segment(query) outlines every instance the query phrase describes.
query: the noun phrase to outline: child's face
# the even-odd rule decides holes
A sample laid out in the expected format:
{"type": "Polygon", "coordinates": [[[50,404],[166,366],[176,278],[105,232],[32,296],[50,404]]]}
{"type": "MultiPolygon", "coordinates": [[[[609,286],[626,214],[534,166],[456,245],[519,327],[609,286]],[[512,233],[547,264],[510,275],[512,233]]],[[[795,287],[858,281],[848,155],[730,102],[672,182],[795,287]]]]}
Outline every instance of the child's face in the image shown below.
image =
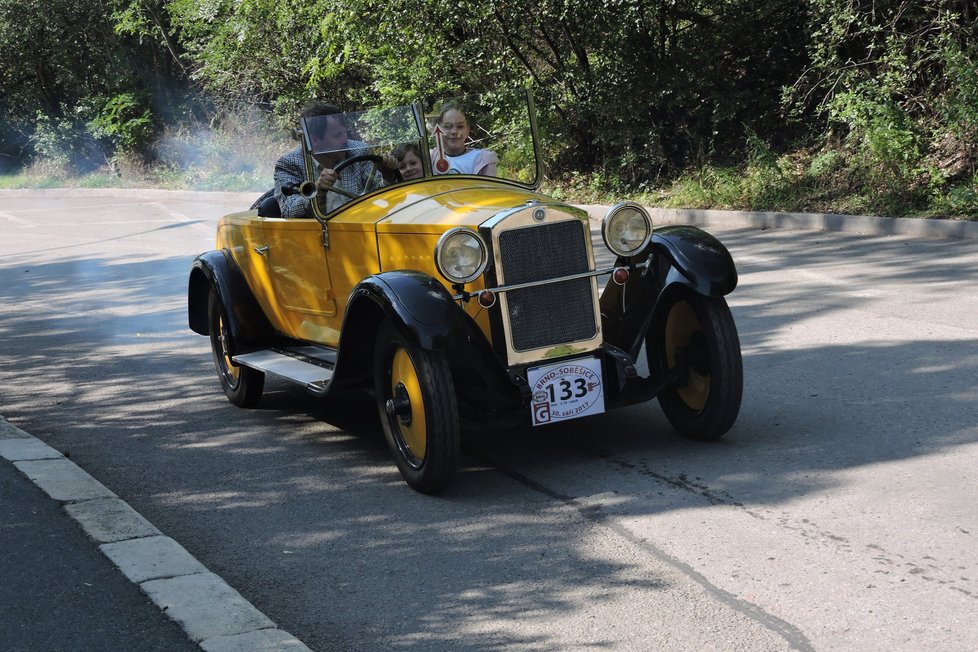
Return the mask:
{"type": "Polygon", "coordinates": [[[443,134],[443,141],[446,155],[457,156],[465,152],[466,144],[469,133],[469,127],[465,116],[458,110],[452,109],[444,113],[439,124],[443,134]]]}
{"type": "Polygon", "coordinates": [[[402,160],[398,163],[398,168],[403,179],[406,180],[420,178],[423,173],[422,163],[418,156],[411,151],[407,151],[402,160]]]}

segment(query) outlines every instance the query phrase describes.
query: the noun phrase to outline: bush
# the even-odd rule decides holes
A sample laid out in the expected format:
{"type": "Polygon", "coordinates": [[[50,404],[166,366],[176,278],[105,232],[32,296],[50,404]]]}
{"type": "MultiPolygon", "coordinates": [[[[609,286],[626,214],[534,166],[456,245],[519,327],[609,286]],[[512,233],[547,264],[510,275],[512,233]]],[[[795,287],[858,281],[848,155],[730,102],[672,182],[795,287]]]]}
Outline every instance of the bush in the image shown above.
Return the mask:
{"type": "Polygon", "coordinates": [[[93,136],[107,140],[113,153],[113,157],[120,155],[131,158],[142,156],[151,142],[155,133],[155,126],[152,112],[141,104],[132,93],[122,93],[106,100],[99,112],[88,124],[89,129],[93,136]]]}
{"type": "Polygon", "coordinates": [[[32,168],[56,176],[66,176],[80,172],[90,172],[105,163],[104,153],[100,145],[85,127],[85,122],[81,116],[69,114],[65,117],[54,117],[38,112],[36,125],[31,141],[35,155],[32,168]]]}

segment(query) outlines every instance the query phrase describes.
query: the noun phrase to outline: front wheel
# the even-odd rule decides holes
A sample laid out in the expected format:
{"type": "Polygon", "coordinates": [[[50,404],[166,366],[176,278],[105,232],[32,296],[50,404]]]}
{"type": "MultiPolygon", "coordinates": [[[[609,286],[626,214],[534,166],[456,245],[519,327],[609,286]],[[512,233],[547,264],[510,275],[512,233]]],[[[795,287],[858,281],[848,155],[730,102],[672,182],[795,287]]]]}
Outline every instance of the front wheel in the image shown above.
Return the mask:
{"type": "Polygon", "coordinates": [[[456,396],[446,356],[443,352],[425,350],[412,343],[400,332],[389,325],[380,329],[375,352],[375,389],[378,408],[386,439],[404,479],[414,489],[423,493],[435,493],[444,488],[454,474],[459,461],[460,435],[456,396]]]}
{"type": "Polygon", "coordinates": [[[208,308],[210,339],[215,366],[223,389],[228,399],[234,404],[240,407],[251,407],[258,403],[262,395],[264,383],[264,373],[250,368],[234,364],[231,359],[232,354],[231,337],[223,304],[217,292],[212,290],[210,294],[208,308]]]}
{"type": "Polygon", "coordinates": [[[646,346],[649,368],[654,377],[675,376],[676,382],[661,391],[658,400],[668,420],[679,433],[695,439],[710,440],[719,438],[731,428],[739,412],[743,388],[742,358],[736,327],[728,306],[722,297],[705,297],[689,290],[670,294],[646,334],[646,346]]]}

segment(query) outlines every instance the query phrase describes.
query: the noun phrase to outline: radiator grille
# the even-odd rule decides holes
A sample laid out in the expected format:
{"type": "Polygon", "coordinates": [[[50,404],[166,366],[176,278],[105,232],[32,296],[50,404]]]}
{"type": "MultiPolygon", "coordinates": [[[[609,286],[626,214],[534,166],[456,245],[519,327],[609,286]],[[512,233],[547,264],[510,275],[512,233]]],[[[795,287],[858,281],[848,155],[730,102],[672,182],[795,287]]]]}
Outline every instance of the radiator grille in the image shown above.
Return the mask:
{"type": "MultiPolygon", "coordinates": [[[[513,347],[518,352],[593,338],[597,332],[592,291],[592,278],[583,278],[507,292],[508,314],[513,347]]],[[[590,236],[581,220],[569,220],[544,225],[524,227],[503,232],[499,237],[499,252],[506,285],[532,282],[589,271],[586,241],[590,236]]]]}

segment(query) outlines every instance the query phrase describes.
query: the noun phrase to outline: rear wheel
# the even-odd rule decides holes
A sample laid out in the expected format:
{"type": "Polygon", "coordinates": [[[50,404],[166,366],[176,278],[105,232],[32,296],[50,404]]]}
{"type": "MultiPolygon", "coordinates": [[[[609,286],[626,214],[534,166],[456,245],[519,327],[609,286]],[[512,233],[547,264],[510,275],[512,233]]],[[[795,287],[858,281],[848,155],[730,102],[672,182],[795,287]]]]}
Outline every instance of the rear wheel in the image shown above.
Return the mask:
{"type": "Polygon", "coordinates": [[[722,297],[706,297],[689,291],[671,293],[646,335],[646,349],[650,369],[656,378],[673,373],[677,378],[677,382],[661,391],[658,398],[666,417],[677,431],[688,437],[704,440],[718,439],[731,428],[739,412],[743,387],[742,359],[736,327],[728,306],[722,297]]]}
{"type": "Polygon", "coordinates": [[[375,352],[375,387],[377,403],[386,438],[402,476],[411,487],[422,493],[435,493],[444,488],[454,474],[459,461],[460,435],[456,397],[446,356],[443,352],[425,350],[413,344],[400,332],[389,325],[380,329],[375,352]]]}
{"type": "Polygon", "coordinates": [[[211,290],[208,307],[210,339],[214,361],[223,390],[230,401],[240,407],[252,407],[261,399],[264,383],[264,373],[250,368],[234,364],[231,359],[231,337],[227,325],[226,311],[221,300],[216,291],[211,290]]]}

